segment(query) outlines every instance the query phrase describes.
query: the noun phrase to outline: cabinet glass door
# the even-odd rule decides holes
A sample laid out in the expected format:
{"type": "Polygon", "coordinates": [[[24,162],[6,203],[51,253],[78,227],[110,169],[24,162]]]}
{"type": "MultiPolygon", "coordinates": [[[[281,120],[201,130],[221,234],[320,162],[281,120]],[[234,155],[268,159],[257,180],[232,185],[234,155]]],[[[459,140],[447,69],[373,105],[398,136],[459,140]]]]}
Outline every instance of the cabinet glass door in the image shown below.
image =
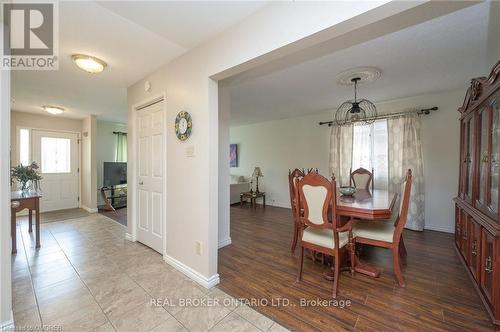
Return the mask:
{"type": "Polygon", "coordinates": [[[489,168],[489,126],[489,113],[487,107],[479,112],[479,133],[480,137],[479,150],[479,186],[477,196],[478,194],[478,203],[484,208],[486,205],[486,191],[487,179],[489,168]]]}
{"type": "Polygon", "coordinates": [[[474,129],[474,120],[473,116],[468,117],[470,118],[464,120],[464,147],[465,153],[463,163],[464,161],[464,169],[465,177],[464,186],[465,200],[472,202],[473,175],[472,173],[473,169],[472,167],[473,155],[474,129]]]}
{"type": "Polygon", "coordinates": [[[489,202],[488,206],[491,213],[492,213],[495,220],[497,219],[498,211],[498,201],[500,173],[500,154],[499,156],[500,148],[500,98],[497,98],[492,104],[492,118],[491,145],[490,168],[489,198],[489,202]]]}

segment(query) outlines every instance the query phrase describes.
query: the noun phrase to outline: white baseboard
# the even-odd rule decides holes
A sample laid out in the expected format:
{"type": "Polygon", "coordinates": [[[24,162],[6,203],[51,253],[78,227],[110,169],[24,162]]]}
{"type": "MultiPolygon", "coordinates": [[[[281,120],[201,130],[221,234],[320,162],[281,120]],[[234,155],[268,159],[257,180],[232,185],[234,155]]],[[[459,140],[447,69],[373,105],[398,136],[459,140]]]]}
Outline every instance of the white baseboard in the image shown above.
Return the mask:
{"type": "Polygon", "coordinates": [[[430,225],[426,224],[424,227],[425,230],[429,230],[442,232],[451,233],[453,234],[455,231],[453,226],[448,226],[430,225]]]}
{"type": "Polygon", "coordinates": [[[10,319],[6,321],[0,322],[0,331],[14,331],[14,322],[13,313],[11,310],[11,317],[10,319]]]}
{"type": "Polygon", "coordinates": [[[228,238],[223,240],[218,243],[218,249],[222,248],[231,244],[232,242],[230,237],[228,238]]]}
{"type": "Polygon", "coordinates": [[[98,211],[98,209],[96,208],[90,208],[86,206],[82,205],[80,205],[80,209],[81,208],[90,213],[97,213],[98,211]]]}
{"type": "Polygon", "coordinates": [[[177,260],[167,255],[164,255],[164,261],[178,270],[202,286],[208,289],[213,287],[219,284],[220,280],[219,276],[220,275],[216,274],[208,278],[191,268],[177,260]]]}
{"type": "Polygon", "coordinates": [[[128,233],[125,234],[125,239],[130,241],[135,242],[135,239],[134,239],[132,234],[128,233]]]}

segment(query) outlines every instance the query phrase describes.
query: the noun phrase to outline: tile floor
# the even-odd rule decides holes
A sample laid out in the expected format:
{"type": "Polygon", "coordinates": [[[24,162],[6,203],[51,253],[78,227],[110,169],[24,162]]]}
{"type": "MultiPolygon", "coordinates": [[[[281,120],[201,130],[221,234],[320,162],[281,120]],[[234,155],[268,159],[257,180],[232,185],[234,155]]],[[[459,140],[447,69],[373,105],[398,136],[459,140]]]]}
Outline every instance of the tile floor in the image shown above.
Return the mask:
{"type": "Polygon", "coordinates": [[[31,327],[43,325],[45,329],[69,331],[91,330],[98,331],[244,331],[288,331],[281,326],[247,306],[239,303],[217,288],[208,290],[195,283],[165,263],[160,255],[143,245],[125,240],[125,227],[98,213],[86,217],[41,225],[41,237],[42,249],[34,250],[34,235],[27,232],[27,221],[20,218],[17,225],[18,253],[12,256],[13,309],[16,328],[26,330],[31,327]],[[194,305],[182,305],[182,299],[191,300],[194,305]],[[202,299],[206,305],[195,306],[202,299]]]}

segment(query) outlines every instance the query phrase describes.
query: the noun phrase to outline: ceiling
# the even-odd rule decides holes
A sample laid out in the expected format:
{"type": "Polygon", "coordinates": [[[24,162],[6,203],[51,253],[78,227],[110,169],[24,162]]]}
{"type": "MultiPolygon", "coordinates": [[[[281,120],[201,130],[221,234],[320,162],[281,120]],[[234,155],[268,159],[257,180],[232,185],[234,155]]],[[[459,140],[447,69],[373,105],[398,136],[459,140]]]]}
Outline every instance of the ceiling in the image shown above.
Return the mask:
{"type": "Polygon", "coordinates": [[[89,114],[96,114],[98,119],[123,123],[127,121],[127,87],[181,54],[212,38],[232,25],[265,6],[268,2],[164,2],[124,1],[102,2],[59,2],[59,71],[13,71],[11,88],[13,100],[12,110],[44,114],[40,106],[49,104],[66,108],[65,117],[82,118],[89,114]],[[102,74],[90,75],[77,68],[71,60],[71,55],[77,53],[89,54],[104,60],[109,65],[102,74]]]}
{"type": "Polygon", "coordinates": [[[481,3],[453,13],[422,23],[322,57],[269,74],[231,85],[231,125],[234,126],[304,115],[337,108],[344,100],[353,98],[352,87],[341,86],[336,83],[337,74],[347,69],[362,66],[374,66],[382,70],[382,75],[380,79],[372,83],[363,84],[358,87],[358,96],[378,102],[391,100],[433,92],[464,88],[472,77],[487,74],[483,72],[486,59],[489,3],[481,3]]]}

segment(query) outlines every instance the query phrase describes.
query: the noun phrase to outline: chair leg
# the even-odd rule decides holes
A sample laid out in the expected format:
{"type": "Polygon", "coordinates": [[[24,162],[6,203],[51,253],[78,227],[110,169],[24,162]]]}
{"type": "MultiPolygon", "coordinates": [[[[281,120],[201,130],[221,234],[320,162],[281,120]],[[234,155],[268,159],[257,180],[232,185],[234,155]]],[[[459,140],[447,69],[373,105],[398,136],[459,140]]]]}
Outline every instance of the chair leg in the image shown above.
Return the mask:
{"type": "Polygon", "coordinates": [[[300,250],[301,250],[300,254],[300,258],[298,270],[297,282],[300,282],[302,277],[303,260],[304,256],[304,247],[301,247],[300,250]]]}
{"type": "Polygon", "coordinates": [[[337,297],[337,293],[339,277],[340,265],[340,254],[338,251],[335,255],[334,260],[335,260],[334,275],[333,286],[332,297],[335,298],[337,297]]]}
{"type": "Polygon", "coordinates": [[[291,248],[291,252],[294,253],[296,248],[297,243],[299,234],[299,229],[295,224],[294,227],[294,231],[292,243],[291,248]]]}
{"type": "Polygon", "coordinates": [[[406,265],[406,262],[407,252],[404,244],[403,237],[401,237],[399,247],[399,252],[403,265],[406,265]]]}
{"type": "Polygon", "coordinates": [[[398,283],[400,287],[405,287],[404,279],[403,279],[401,271],[399,248],[399,245],[396,246],[392,248],[393,260],[393,267],[395,276],[398,283]]]}

